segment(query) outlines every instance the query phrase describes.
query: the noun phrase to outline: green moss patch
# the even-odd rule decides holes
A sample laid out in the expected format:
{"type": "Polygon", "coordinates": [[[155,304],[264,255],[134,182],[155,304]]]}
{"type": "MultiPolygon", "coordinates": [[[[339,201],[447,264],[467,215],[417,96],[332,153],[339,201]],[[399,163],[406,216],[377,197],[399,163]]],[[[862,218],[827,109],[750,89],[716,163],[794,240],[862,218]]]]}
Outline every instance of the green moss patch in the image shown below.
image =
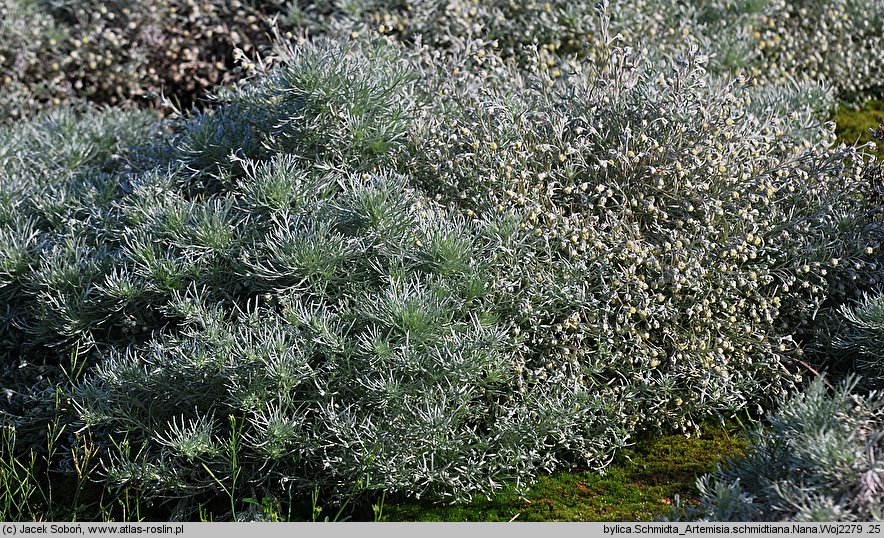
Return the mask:
{"type": "Polygon", "coordinates": [[[391,500],[384,509],[384,521],[630,521],[653,520],[669,513],[676,494],[689,502],[697,495],[696,482],[697,477],[714,469],[717,462],[725,457],[739,455],[748,447],[746,439],[735,428],[704,424],[701,435],[689,437],[677,434],[664,435],[642,439],[629,449],[623,451],[604,473],[588,472],[559,473],[542,477],[521,497],[509,491],[491,499],[476,500],[466,505],[443,506],[413,501],[391,500]]]}
{"type": "MultiPolygon", "coordinates": [[[[864,143],[871,141],[870,130],[884,123],[884,101],[880,100],[867,101],[861,108],[846,106],[840,107],[835,118],[837,139],[851,145],[855,142],[864,143]]],[[[884,143],[879,143],[876,153],[878,160],[884,159],[884,143]]]]}

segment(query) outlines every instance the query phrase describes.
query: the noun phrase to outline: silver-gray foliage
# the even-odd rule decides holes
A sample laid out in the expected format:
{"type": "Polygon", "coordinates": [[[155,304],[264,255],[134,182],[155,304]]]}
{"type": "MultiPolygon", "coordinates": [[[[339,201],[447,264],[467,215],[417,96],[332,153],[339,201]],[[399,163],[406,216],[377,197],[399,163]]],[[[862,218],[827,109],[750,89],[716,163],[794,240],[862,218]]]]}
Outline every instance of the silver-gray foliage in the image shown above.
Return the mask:
{"type": "Polygon", "coordinates": [[[728,460],[713,473],[700,479],[698,483],[701,494],[699,511],[692,516],[717,521],[881,521],[884,516],[884,401],[880,392],[861,394],[856,389],[856,378],[842,381],[833,391],[828,389],[825,381],[818,379],[804,392],[787,399],[752,435],[753,446],[748,455],[728,460]]]}
{"type": "Polygon", "coordinates": [[[880,386],[884,380],[884,294],[878,293],[866,293],[856,305],[851,307],[847,305],[842,306],[841,310],[844,320],[844,324],[840,326],[834,343],[835,347],[846,352],[853,358],[856,371],[864,377],[863,381],[870,386],[880,386]]]}

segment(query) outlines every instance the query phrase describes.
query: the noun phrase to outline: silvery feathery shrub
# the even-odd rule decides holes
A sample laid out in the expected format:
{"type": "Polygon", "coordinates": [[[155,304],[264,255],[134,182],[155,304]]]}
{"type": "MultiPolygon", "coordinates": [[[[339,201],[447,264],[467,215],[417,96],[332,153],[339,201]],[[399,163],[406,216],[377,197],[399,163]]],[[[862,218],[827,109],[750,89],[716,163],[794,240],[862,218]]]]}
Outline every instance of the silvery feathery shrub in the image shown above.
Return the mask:
{"type": "Polygon", "coordinates": [[[34,428],[19,431],[19,440],[26,441],[33,432],[40,440],[45,434],[45,426],[39,421],[54,410],[53,400],[41,394],[55,374],[62,359],[69,356],[70,349],[64,345],[71,338],[81,338],[85,327],[73,318],[88,313],[78,311],[88,288],[90,271],[98,270],[87,255],[89,247],[84,239],[105,215],[103,205],[121,189],[115,171],[127,165],[129,149],[158,134],[156,119],[147,113],[118,109],[111,112],[94,111],[81,116],[71,111],[57,110],[28,121],[0,128],[0,306],[0,384],[4,388],[0,408],[4,416],[24,428],[27,423],[34,428]]]}
{"type": "Polygon", "coordinates": [[[853,306],[844,305],[841,310],[845,322],[840,326],[834,342],[834,347],[848,353],[853,360],[853,365],[865,384],[872,387],[880,386],[884,378],[884,333],[884,296],[880,292],[876,294],[865,294],[859,302],[853,306]]]}
{"type": "Polygon", "coordinates": [[[439,199],[479,216],[513,213],[525,216],[524,225],[546,248],[524,263],[527,270],[522,281],[504,283],[534,356],[525,378],[577,384],[615,393],[633,404],[630,420],[643,426],[677,425],[689,430],[698,416],[737,409],[758,397],[781,395],[801,369],[803,340],[812,336],[814,326],[857,288],[881,278],[874,254],[882,240],[877,201],[870,193],[858,149],[832,146],[831,126],[818,122],[813,109],[824,106],[825,94],[812,86],[756,87],[708,76],[700,53],[665,64],[644,57],[637,51],[616,48],[596,63],[576,63],[554,86],[549,77],[533,79],[507,69],[491,52],[470,54],[474,66],[442,75],[436,107],[415,132],[417,180],[439,199]]]}
{"type": "Polygon", "coordinates": [[[818,379],[805,391],[788,399],[752,433],[752,447],[746,456],[729,459],[714,472],[698,480],[701,497],[699,507],[688,510],[687,517],[718,521],[880,521],[884,516],[884,461],[881,457],[884,446],[884,400],[879,392],[856,394],[855,379],[847,379],[832,390],[827,389],[825,381],[818,379]]]}
{"type": "Polygon", "coordinates": [[[281,153],[264,163],[246,162],[248,170],[232,188],[199,202],[176,200],[175,191],[151,182],[140,186],[130,210],[134,221],[158,193],[166,199],[142,224],[130,221],[122,238],[119,278],[145,290],[176,286],[164,301],[152,300],[169,319],[176,319],[177,331],[159,331],[142,345],[111,350],[76,395],[86,424],[120,446],[103,470],[113,483],[133,485],[162,498],[187,498],[216,491],[220,482],[247,495],[283,495],[321,488],[334,498],[376,487],[413,496],[463,497],[492,491],[504,482],[528,480],[541,469],[552,469],[570,450],[595,448],[598,456],[611,450],[626,435],[616,405],[578,387],[537,386],[518,394],[518,372],[524,368],[514,328],[496,302],[491,281],[502,278],[522,251],[517,227],[505,222],[470,222],[444,215],[427,200],[407,190],[401,178],[388,175],[341,175],[281,153]],[[186,240],[165,217],[173,207],[186,208],[197,226],[186,240]],[[176,260],[180,277],[172,283],[152,265],[155,259],[176,260]],[[162,231],[172,240],[156,245],[144,240],[162,231]]]}
{"type": "Polygon", "coordinates": [[[103,471],[110,482],[142,488],[147,495],[182,500],[213,495],[223,486],[243,496],[281,495],[320,487],[339,498],[374,486],[410,495],[467,498],[576,460],[601,465],[629,435],[622,403],[575,384],[525,383],[522,339],[498,283],[519,274],[521,260],[534,254],[536,240],[512,217],[472,219],[437,205],[392,168],[404,161],[405,149],[421,101],[412,67],[385,47],[346,51],[308,46],[294,50],[291,64],[240,92],[228,94],[216,110],[179,121],[172,139],[144,152],[124,168],[74,176],[44,234],[38,232],[9,289],[21,305],[3,334],[28,354],[76,348],[91,366],[71,395],[84,422],[107,455],[103,471]]]}

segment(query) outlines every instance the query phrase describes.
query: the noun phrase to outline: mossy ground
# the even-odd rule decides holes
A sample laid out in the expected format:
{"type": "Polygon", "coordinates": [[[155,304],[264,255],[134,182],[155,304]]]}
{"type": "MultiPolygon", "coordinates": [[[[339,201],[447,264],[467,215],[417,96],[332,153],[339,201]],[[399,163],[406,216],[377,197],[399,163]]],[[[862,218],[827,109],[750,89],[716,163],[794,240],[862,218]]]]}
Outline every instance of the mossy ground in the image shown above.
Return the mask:
{"type": "Polygon", "coordinates": [[[384,508],[383,521],[647,521],[669,514],[676,494],[689,503],[696,494],[696,481],[699,476],[714,469],[717,462],[728,456],[739,455],[748,445],[738,427],[704,424],[700,436],[687,437],[680,434],[649,436],[622,452],[603,474],[596,472],[564,472],[542,477],[521,497],[509,491],[489,500],[476,500],[466,505],[444,506],[405,500],[389,500],[384,508]]]}
{"type": "MultiPolygon", "coordinates": [[[[884,100],[872,100],[859,107],[846,105],[839,108],[835,118],[838,140],[850,144],[855,142],[864,143],[871,141],[870,130],[884,123],[884,100]]],[[[884,142],[878,141],[876,154],[879,161],[884,159],[884,142]]]]}

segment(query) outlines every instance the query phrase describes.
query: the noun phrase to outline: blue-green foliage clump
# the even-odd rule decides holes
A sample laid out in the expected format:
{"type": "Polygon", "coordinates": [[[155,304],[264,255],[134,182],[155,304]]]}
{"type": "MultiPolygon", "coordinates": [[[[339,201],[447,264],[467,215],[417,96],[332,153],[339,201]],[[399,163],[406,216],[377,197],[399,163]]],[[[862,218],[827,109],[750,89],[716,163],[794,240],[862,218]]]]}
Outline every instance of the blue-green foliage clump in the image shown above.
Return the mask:
{"type": "MultiPolygon", "coordinates": [[[[4,415],[12,414],[20,424],[35,422],[33,434],[39,439],[46,433],[42,420],[54,410],[54,402],[42,394],[47,376],[59,363],[59,356],[66,354],[72,341],[94,342],[103,337],[93,337],[93,331],[112,313],[98,311],[87,302],[93,286],[93,276],[110,269],[91,253],[103,248],[96,232],[109,217],[108,203],[122,193],[118,172],[126,166],[133,154],[131,150],[159,133],[155,118],[147,113],[123,110],[82,116],[61,109],[36,120],[0,129],[0,305],[0,354],[4,392],[4,415]]],[[[29,438],[22,431],[19,438],[29,438]]]]}
{"type": "Polygon", "coordinates": [[[153,175],[134,195],[162,192],[166,205],[147,218],[136,204],[123,209],[127,225],[116,266],[132,268],[118,277],[133,288],[153,291],[151,302],[165,319],[175,319],[176,331],[159,331],[142,345],[110,350],[76,396],[86,422],[95,430],[128,442],[133,453],[124,452],[105,469],[114,482],[137,484],[161,496],[188,496],[216,488],[214,478],[230,470],[232,456],[222,441],[233,433],[227,417],[236,417],[242,483],[275,491],[308,491],[320,486],[343,496],[359,481],[362,488],[382,487],[395,492],[465,496],[555,465],[560,439],[599,441],[619,435],[616,413],[577,390],[536,387],[525,395],[513,393],[522,362],[516,338],[491,286],[525,252],[511,223],[467,221],[434,211],[424,197],[407,191],[403,179],[389,174],[343,174],[318,168],[291,155],[279,154],[266,162],[242,161],[246,170],[231,188],[198,202],[183,200],[153,175]],[[184,209],[191,226],[188,232],[175,228],[184,209]],[[144,239],[149,237],[168,237],[158,246],[144,239]]]}
{"type": "Polygon", "coordinates": [[[862,382],[871,387],[880,387],[884,379],[884,295],[880,293],[874,293],[864,294],[861,300],[855,305],[843,305],[842,312],[844,323],[840,326],[834,341],[834,347],[844,352],[851,358],[853,367],[858,374],[862,376],[862,382]]]}
{"type": "Polygon", "coordinates": [[[804,392],[791,397],[754,432],[752,449],[746,456],[727,461],[715,472],[699,480],[701,503],[695,516],[714,521],[881,521],[884,516],[884,469],[881,457],[884,434],[884,404],[880,392],[862,393],[856,389],[856,379],[847,379],[830,391],[823,380],[817,380],[804,392]]]}
{"type": "Polygon", "coordinates": [[[164,498],[187,498],[216,490],[217,480],[237,464],[236,482],[278,494],[321,487],[343,497],[357,484],[417,495],[469,496],[559,465],[574,451],[587,452],[586,459],[601,460],[628,437],[618,406],[576,386],[535,385],[519,390],[524,359],[519,334],[499,287],[531,251],[529,239],[513,217],[470,219],[439,206],[394,170],[396,152],[414,118],[414,78],[403,61],[382,48],[356,52],[310,48],[294,57],[289,67],[229,98],[216,110],[179,122],[175,134],[136,154],[123,170],[74,177],[71,188],[87,191],[67,204],[82,208],[76,226],[33,234],[44,242],[20,268],[28,285],[9,284],[23,304],[7,334],[18,339],[22,362],[33,356],[53,357],[62,367],[72,346],[92,367],[71,395],[81,419],[111,452],[104,469],[108,480],[164,498]],[[99,179],[112,179],[115,190],[88,189],[99,179]],[[223,439],[237,438],[236,450],[223,439]]]}
{"type": "Polygon", "coordinates": [[[102,479],[160,499],[179,501],[180,515],[223,490],[235,498],[277,497],[320,488],[339,499],[376,488],[409,495],[461,499],[492,492],[506,482],[527,483],[540,471],[579,465],[601,466],[639,430],[676,428],[692,433],[703,418],[732,414],[783,395],[802,381],[804,340],[814,336],[814,323],[838,317],[840,304],[880,281],[880,200],[870,194],[862,148],[834,146],[832,130],[819,116],[831,104],[826,89],[806,83],[780,87],[709,75],[709,57],[694,49],[678,57],[621,47],[605,32],[600,44],[566,73],[530,73],[483,43],[454,43],[445,55],[388,43],[304,43],[279,49],[278,69],[237,88],[218,90],[209,110],[160,122],[135,113],[48,116],[0,135],[7,165],[1,170],[0,291],[8,304],[0,328],[8,400],[2,408],[23,442],[39,439],[41,424],[60,411],[72,430],[89,433],[102,450],[102,479]]]}

